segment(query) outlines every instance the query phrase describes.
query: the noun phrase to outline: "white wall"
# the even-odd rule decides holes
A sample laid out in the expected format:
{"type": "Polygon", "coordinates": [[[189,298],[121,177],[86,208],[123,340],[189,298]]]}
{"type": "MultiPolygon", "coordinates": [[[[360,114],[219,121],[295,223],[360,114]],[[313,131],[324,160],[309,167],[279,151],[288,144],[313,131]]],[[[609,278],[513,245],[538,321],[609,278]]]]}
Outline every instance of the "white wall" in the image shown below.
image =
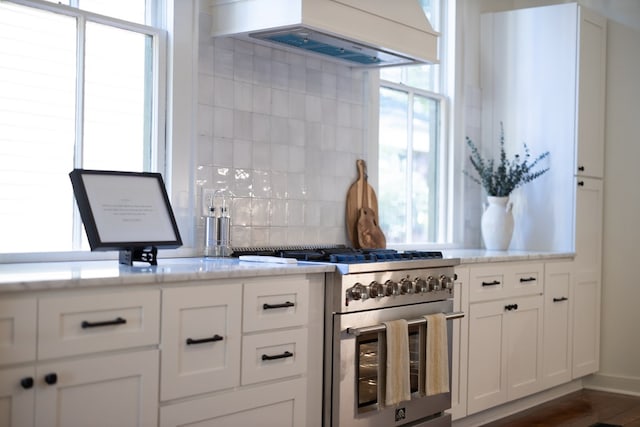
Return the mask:
{"type": "Polygon", "coordinates": [[[638,307],[640,300],[640,279],[638,265],[640,234],[640,168],[637,163],[640,158],[640,73],[640,31],[613,21],[608,22],[607,67],[606,141],[605,150],[603,278],[601,344],[602,342],[600,378],[596,378],[600,384],[617,387],[615,377],[622,377],[632,381],[624,381],[620,387],[626,387],[640,394],[640,311],[638,307]]]}

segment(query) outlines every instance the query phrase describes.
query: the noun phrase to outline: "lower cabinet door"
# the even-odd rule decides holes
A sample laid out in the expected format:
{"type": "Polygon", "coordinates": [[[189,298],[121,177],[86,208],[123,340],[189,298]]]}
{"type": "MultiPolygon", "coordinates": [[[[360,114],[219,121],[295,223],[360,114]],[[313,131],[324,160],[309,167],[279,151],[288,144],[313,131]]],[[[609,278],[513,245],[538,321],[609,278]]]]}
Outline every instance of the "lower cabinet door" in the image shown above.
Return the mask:
{"type": "Polygon", "coordinates": [[[537,392],[542,389],[543,351],[543,296],[530,296],[514,299],[515,307],[507,313],[507,329],[508,333],[507,340],[507,377],[508,385],[507,396],[508,400],[514,400],[537,392]]]}
{"type": "Polygon", "coordinates": [[[147,427],[157,426],[159,353],[157,349],[106,356],[39,364],[36,373],[36,425],[40,427],[113,427],[147,427]]]}
{"type": "Polygon", "coordinates": [[[293,427],[306,426],[306,379],[302,378],[294,380],[222,394],[217,396],[195,399],[165,406],[160,409],[160,427],[196,426],[201,427],[232,427],[249,426],[272,427],[293,427]]]}
{"type": "Polygon", "coordinates": [[[0,427],[34,427],[34,408],[35,390],[34,377],[35,369],[32,367],[23,367],[0,370],[0,427]]]}
{"type": "Polygon", "coordinates": [[[469,342],[468,365],[468,388],[467,411],[469,415],[503,403],[507,400],[507,385],[506,340],[507,332],[505,304],[502,300],[481,303],[471,304],[469,311],[469,342]]]}
{"type": "Polygon", "coordinates": [[[239,283],[166,289],[163,292],[162,317],[163,321],[161,337],[162,341],[161,400],[164,401],[186,396],[231,388],[240,384],[240,376],[242,301],[242,288],[239,283]]]}

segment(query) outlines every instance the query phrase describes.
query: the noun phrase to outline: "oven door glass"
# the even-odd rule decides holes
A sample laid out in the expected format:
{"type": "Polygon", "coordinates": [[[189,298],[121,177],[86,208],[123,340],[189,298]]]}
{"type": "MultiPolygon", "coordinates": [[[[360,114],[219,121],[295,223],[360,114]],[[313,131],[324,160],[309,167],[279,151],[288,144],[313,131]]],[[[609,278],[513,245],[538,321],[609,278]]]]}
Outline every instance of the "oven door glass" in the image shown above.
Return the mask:
{"type": "MultiPolygon", "coordinates": [[[[384,407],[384,396],[386,372],[386,341],[384,332],[379,333],[363,334],[356,339],[356,382],[358,412],[364,412],[384,407]]],[[[420,382],[422,365],[421,361],[424,357],[421,342],[421,330],[419,326],[409,328],[410,381],[411,393],[418,393],[421,386],[420,382]]]]}

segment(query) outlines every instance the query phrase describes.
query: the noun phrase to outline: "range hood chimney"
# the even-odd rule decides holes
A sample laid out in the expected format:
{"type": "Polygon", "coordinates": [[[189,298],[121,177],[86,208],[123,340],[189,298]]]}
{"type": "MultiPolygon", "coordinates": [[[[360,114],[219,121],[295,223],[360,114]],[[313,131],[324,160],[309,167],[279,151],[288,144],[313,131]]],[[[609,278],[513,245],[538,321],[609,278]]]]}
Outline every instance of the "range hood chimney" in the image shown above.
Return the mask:
{"type": "Polygon", "coordinates": [[[212,22],[211,35],[215,37],[222,36],[232,36],[272,44],[344,63],[354,67],[377,67],[438,62],[437,49],[438,33],[434,31],[417,0],[211,0],[212,22]]]}

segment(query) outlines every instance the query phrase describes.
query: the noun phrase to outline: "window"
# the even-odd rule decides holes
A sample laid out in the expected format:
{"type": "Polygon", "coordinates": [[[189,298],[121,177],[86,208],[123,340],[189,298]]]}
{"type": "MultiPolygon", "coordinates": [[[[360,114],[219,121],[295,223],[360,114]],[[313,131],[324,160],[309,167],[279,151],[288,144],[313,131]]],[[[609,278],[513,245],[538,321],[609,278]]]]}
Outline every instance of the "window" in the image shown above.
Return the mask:
{"type": "Polygon", "coordinates": [[[16,0],[0,2],[0,236],[0,253],[43,253],[88,250],[86,238],[76,207],[68,174],[74,168],[138,171],[158,171],[162,166],[162,134],[159,130],[162,122],[158,106],[163,104],[160,77],[162,33],[157,27],[159,7],[150,0],[70,0],[67,5],[57,1],[43,2],[16,0]]]}
{"type": "MultiPolygon", "coordinates": [[[[423,65],[386,68],[380,71],[379,105],[378,182],[379,217],[388,244],[448,243],[450,239],[447,209],[449,193],[447,159],[449,155],[448,132],[447,127],[448,105],[442,70],[448,70],[443,47],[447,40],[445,33],[441,29],[440,65],[423,65]]],[[[442,12],[439,5],[451,2],[434,0],[421,2],[433,27],[439,30],[442,12]]]]}

